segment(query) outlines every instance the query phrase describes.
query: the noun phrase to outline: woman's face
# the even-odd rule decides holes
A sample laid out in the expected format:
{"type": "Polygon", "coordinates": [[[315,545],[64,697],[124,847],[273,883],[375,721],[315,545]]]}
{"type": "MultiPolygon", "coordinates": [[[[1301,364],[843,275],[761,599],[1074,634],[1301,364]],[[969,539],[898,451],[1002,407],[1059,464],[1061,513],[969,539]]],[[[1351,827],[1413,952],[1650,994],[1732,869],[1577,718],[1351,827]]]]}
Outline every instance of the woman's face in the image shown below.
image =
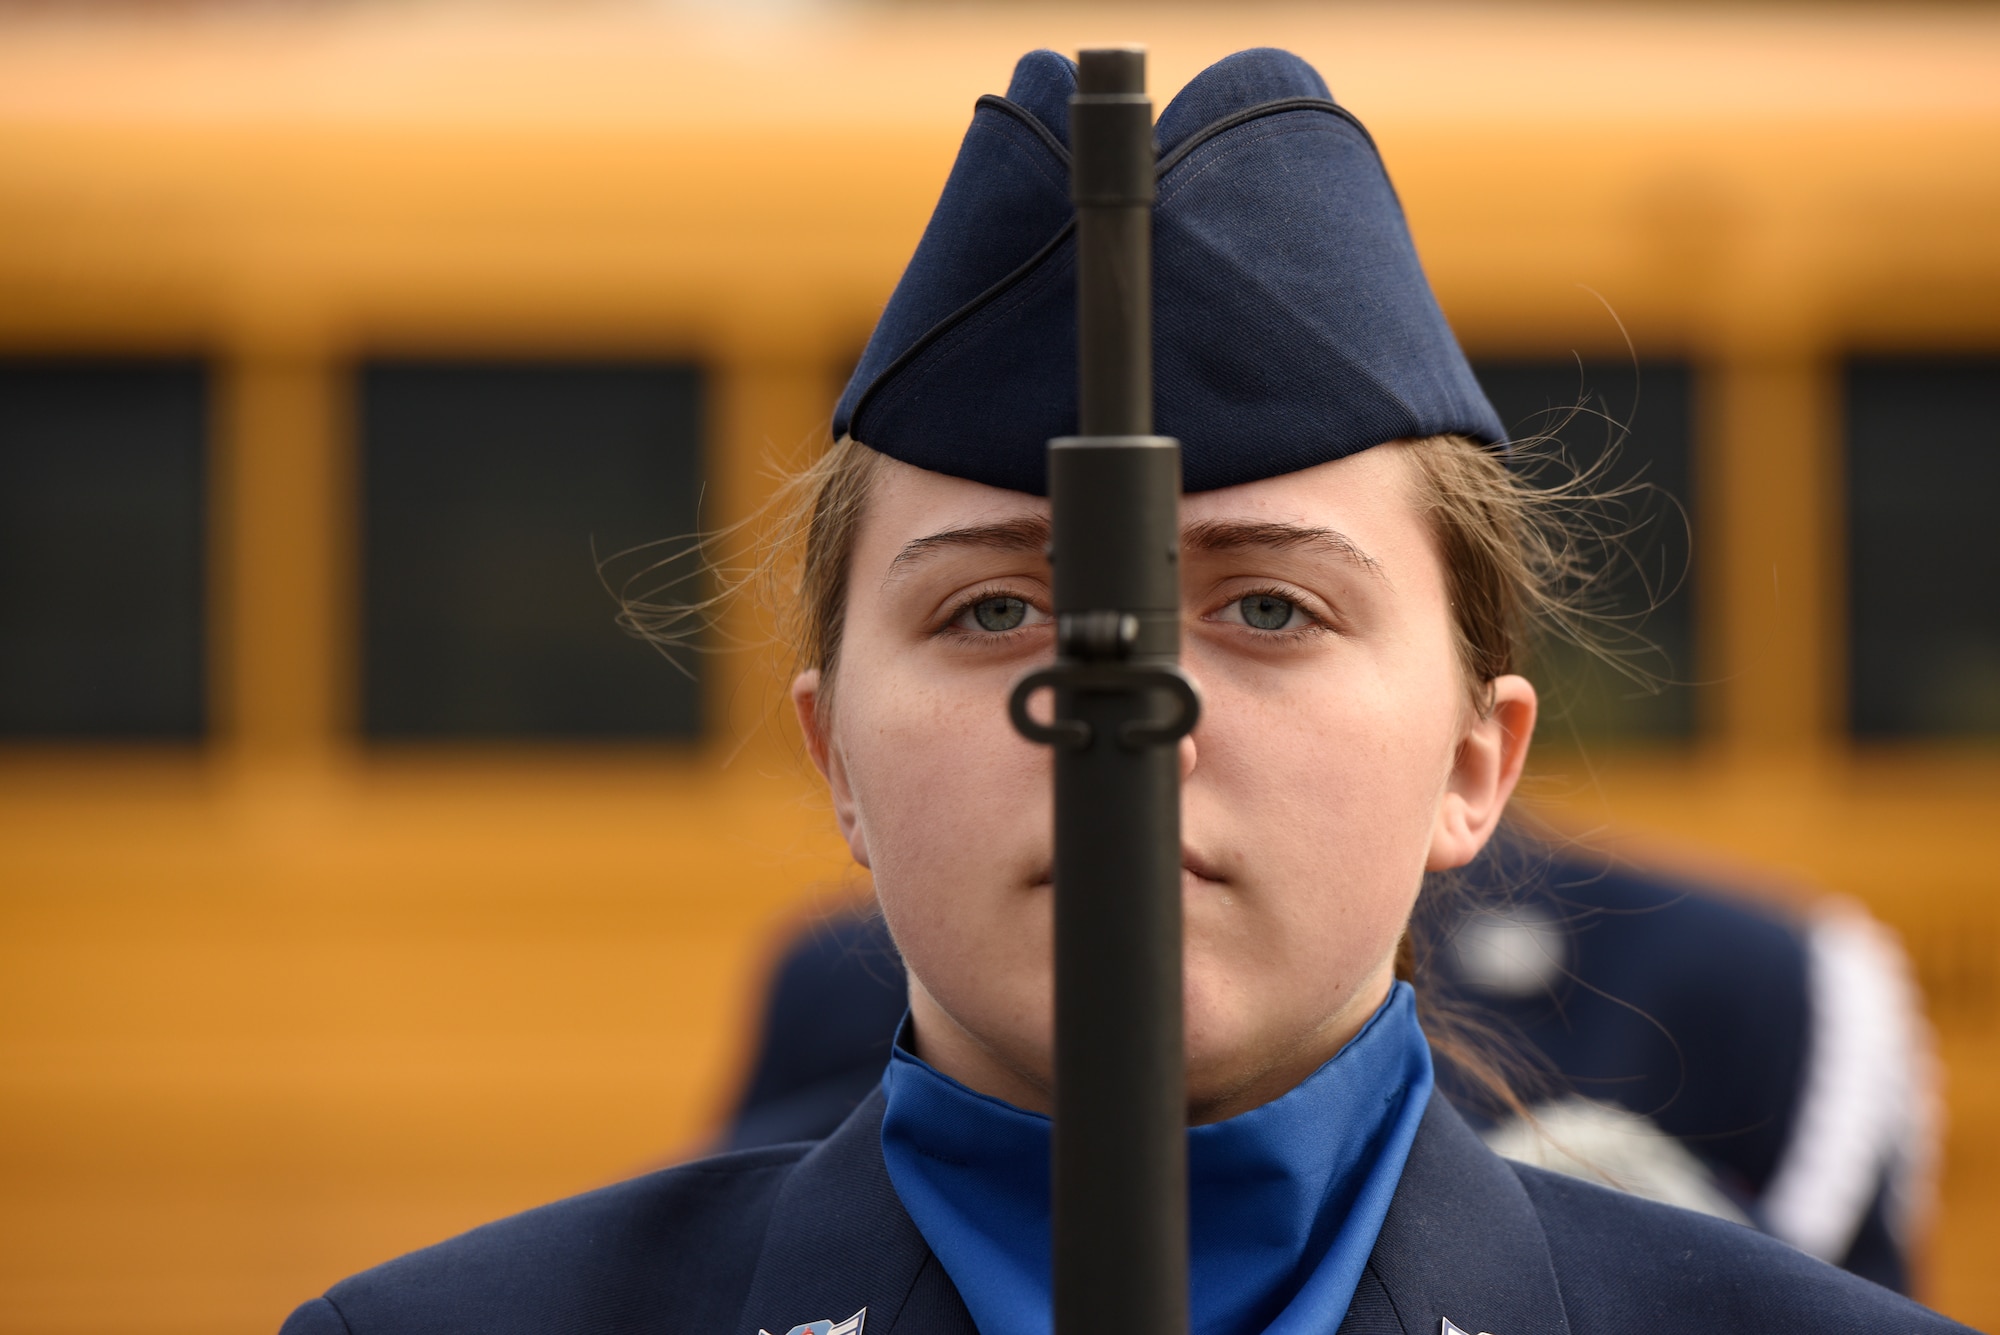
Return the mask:
{"type": "MultiPolygon", "coordinates": [[[[1489,836],[1518,774],[1534,719],[1534,691],[1520,677],[1501,678],[1489,716],[1473,710],[1455,647],[1446,584],[1404,447],[1382,447],[1303,471],[1183,500],[1184,668],[1204,696],[1200,726],[1182,743],[1186,1023],[1191,1121],[1227,1117],[1283,1093],[1332,1055],[1380,1005],[1423,871],[1464,864],[1489,836]]],[[[828,778],[845,839],[866,868],[909,969],[917,1040],[925,1057],[962,1082],[1025,1107],[1047,1109],[1053,1060],[1051,755],[1014,733],[1005,705],[1014,680],[1053,654],[1045,501],[884,460],[858,532],[835,684],[823,711],[817,673],[803,674],[793,688],[814,758],[828,778]]]]}

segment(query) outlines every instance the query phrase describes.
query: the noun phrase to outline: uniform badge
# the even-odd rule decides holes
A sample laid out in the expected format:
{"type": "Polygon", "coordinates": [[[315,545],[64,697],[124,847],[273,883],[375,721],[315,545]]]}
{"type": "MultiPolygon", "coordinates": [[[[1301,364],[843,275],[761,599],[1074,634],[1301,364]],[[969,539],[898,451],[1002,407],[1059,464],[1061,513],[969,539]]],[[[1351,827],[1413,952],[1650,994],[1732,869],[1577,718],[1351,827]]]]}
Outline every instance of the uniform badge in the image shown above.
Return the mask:
{"type": "MultiPolygon", "coordinates": [[[[862,1335],[866,1312],[865,1307],[846,1320],[836,1323],[827,1318],[796,1325],[786,1335],[862,1335]]],[[[767,1331],[760,1329],[759,1335],[770,1335],[767,1331]]]]}
{"type": "MultiPolygon", "coordinates": [[[[1441,1318],[1441,1324],[1440,1335],[1468,1335],[1468,1333],[1459,1327],[1448,1318],[1441,1318]]],[[[1488,1335],[1485,1331],[1479,1335],[1488,1335]]]]}

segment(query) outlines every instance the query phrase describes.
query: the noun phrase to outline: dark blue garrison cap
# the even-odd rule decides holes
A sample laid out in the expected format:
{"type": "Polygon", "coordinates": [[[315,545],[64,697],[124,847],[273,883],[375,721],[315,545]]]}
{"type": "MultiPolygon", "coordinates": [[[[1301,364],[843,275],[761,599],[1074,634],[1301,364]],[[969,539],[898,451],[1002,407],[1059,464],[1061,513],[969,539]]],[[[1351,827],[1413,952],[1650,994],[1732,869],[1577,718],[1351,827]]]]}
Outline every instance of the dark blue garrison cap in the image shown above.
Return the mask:
{"type": "MultiPolygon", "coordinates": [[[[1296,471],[1394,439],[1456,432],[1495,445],[1506,438],[1431,293],[1374,142],[1307,63],[1284,51],[1255,48],[1206,68],[1167,105],[1156,126],[1159,184],[1154,226],[1156,430],[1182,441],[1186,490],[1208,490],[1296,471]]],[[[1006,98],[982,97],[935,212],[835,411],[834,430],[909,464],[1014,490],[1045,492],[1047,440],[1077,431],[1077,341],[1067,102],[1077,85],[1074,63],[1045,49],[1020,60],[1006,98]]]]}

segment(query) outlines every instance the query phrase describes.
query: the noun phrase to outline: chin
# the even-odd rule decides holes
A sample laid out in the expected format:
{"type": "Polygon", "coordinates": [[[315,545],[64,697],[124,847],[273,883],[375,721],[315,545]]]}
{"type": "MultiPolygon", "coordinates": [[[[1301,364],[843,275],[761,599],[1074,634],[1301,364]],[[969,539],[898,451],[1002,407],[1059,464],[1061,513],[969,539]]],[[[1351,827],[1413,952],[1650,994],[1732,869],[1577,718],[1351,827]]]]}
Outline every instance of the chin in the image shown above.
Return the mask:
{"type": "Polygon", "coordinates": [[[1205,998],[1197,980],[1190,975],[1184,1024],[1188,1098],[1191,1108],[1222,1102],[1252,1082],[1273,1062],[1273,1035],[1253,1018],[1232,1007],[1215,1004],[1220,999],[1210,996],[1205,998]]]}
{"type": "Polygon", "coordinates": [[[1281,1095],[1333,1057],[1372,1012],[1373,1006],[1361,1009],[1372,989],[1369,978],[1354,986],[1305,995],[1273,996],[1246,989],[1242,981],[1256,974],[1187,961],[1184,1014],[1188,1101],[1191,1113],[1201,1121],[1229,1115],[1281,1095]]]}
{"type": "Polygon", "coordinates": [[[1268,1101],[1285,1091],[1265,1088],[1271,1072],[1257,1063],[1243,1060],[1249,1055],[1241,1052],[1213,1053],[1208,1061],[1189,1053],[1186,1090],[1187,1114],[1190,1125],[1198,1125],[1226,1119],[1268,1101]]]}

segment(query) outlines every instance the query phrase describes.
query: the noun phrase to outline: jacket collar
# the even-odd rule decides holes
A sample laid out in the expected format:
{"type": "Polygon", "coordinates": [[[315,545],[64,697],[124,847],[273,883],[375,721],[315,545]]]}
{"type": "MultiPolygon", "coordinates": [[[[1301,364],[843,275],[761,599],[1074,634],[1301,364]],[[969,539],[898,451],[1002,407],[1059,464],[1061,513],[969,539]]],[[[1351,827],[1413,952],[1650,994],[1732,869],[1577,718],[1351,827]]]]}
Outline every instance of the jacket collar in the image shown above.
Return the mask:
{"type": "Polygon", "coordinates": [[[1570,1335],[1545,1234],[1532,1204],[1513,1169],[1479,1140],[1444,1098],[1433,1097],[1423,1119],[1359,1290],[1339,1335],[1438,1335],[1447,1319],[1463,1331],[1499,1335],[1570,1335]]]}
{"type": "Polygon", "coordinates": [[[884,1098],[878,1087],[832,1135],[800,1160],[779,1193],[739,1326],[741,1335],[785,1335],[801,1324],[823,1320],[841,1324],[864,1308],[868,1309],[861,1335],[890,1335],[895,1331],[977,1335],[958,1295],[901,1204],[888,1177],[880,1145],[884,1098]]]}
{"type": "MultiPolygon", "coordinates": [[[[1463,1331],[1510,1335],[1570,1335],[1546,1239],[1534,1208],[1513,1169],[1483,1145],[1443,1097],[1430,1099],[1367,1269],[1338,1335],[1438,1335],[1446,1318],[1463,1331]]],[[[867,1307],[864,1334],[977,1335],[961,1301],[893,1191],[882,1157],[880,1133],[884,1102],[879,1089],[829,1138],[802,1159],[781,1190],[739,1327],[741,1335],[785,1335],[799,1324],[822,1319],[838,1323],[867,1307]]]]}

